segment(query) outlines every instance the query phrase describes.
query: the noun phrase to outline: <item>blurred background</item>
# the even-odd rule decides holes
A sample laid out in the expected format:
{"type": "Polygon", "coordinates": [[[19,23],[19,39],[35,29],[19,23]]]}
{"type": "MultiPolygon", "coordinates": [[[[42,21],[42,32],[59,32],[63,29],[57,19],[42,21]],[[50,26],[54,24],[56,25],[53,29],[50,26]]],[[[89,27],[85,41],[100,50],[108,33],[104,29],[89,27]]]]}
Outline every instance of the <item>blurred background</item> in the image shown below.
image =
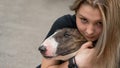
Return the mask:
{"type": "Polygon", "coordinates": [[[51,26],[56,19],[66,14],[71,14],[75,13],[69,10],[69,6],[73,3],[74,0],[0,0],[0,68],[34,68],[41,63],[41,57],[42,57],[39,51],[38,52],[38,48],[48,32],[50,30],[51,26]]]}

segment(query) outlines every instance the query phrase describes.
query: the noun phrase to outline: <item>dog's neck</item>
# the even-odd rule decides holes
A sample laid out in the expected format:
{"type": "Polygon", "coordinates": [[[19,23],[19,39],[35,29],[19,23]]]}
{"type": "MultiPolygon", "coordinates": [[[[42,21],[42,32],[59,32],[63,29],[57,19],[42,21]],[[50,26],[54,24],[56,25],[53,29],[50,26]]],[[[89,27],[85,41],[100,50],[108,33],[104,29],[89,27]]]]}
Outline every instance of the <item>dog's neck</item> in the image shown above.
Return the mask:
{"type": "Polygon", "coordinates": [[[56,60],[59,60],[66,61],[74,56],[79,52],[77,50],[76,52],[63,56],[58,56],[50,59],[56,60]]]}

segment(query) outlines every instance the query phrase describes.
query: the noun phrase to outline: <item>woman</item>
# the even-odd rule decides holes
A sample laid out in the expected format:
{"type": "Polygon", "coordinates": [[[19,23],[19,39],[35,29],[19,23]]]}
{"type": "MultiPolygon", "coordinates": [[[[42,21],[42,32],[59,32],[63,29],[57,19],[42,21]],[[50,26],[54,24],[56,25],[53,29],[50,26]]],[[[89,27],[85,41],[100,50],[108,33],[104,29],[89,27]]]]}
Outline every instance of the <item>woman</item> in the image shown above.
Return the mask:
{"type": "MultiPolygon", "coordinates": [[[[71,10],[75,11],[75,15],[66,15],[56,20],[46,38],[48,37],[56,31],[56,30],[64,28],[78,28],[78,29],[82,34],[89,42],[86,43],[82,45],[82,46],[79,50],[79,51],[74,58],[71,58],[77,63],[74,63],[78,68],[119,68],[119,63],[120,57],[119,53],[120,47],[119,43],[120,41],[119,35],[120,35],[120,15],[120,0],[76,0],[72,6],[71,5],[71,10]],[[96,41],[97,41],[95,47],[93,46],[93,42],[96,41]]],[[[71,61],[73,65],[73,63],[73,61],[69,60],[70,61],[63,62],[61,63],[60,61],[56,60],[49,59],[43,58],[41,66],[41,68],[67,68],[71,65],[71,61]]]]}

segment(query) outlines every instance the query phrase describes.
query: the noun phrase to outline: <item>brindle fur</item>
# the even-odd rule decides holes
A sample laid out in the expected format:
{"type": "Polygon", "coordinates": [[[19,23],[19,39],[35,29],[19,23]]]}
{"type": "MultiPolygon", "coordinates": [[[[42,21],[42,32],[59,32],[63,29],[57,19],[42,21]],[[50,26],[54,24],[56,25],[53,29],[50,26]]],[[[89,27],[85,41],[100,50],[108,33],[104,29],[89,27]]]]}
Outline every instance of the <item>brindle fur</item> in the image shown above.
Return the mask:
{"type": "Polygon", "coordinates": [[[60,30],[59,30],[57,34],[54,35],[54,39],[55,38],[58,43],[59,41],[59,44],[57,48],[56,54],[64,56],[65,55],[67,55],[76,51],[81,47],[81,45],[87,41],[81,34],[77,29],[71,28],[65,28],[60,30]]]}

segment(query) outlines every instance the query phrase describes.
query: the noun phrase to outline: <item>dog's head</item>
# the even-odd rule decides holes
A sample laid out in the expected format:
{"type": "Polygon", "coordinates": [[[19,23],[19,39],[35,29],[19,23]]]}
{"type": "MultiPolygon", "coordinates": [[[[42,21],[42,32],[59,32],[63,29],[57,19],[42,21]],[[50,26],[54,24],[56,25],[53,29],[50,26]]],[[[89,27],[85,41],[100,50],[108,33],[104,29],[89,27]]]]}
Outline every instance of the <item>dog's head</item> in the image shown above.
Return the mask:
{"type": "MultiPolygon", "coordinates": [[[[63,29],[57,30],[54,34],[49,37],[43,42],[39,48],[40,51],[44,57],[49,58],[53,57],[62,56],[70,55],[72,53],[76,52],[81,46],[81,45],[87,41],[79,32],[77,29],[69,28],[65,28],[63,29]]],[[[71,57],[73,56],[69,56],[69,58],[71,57]]]]}

